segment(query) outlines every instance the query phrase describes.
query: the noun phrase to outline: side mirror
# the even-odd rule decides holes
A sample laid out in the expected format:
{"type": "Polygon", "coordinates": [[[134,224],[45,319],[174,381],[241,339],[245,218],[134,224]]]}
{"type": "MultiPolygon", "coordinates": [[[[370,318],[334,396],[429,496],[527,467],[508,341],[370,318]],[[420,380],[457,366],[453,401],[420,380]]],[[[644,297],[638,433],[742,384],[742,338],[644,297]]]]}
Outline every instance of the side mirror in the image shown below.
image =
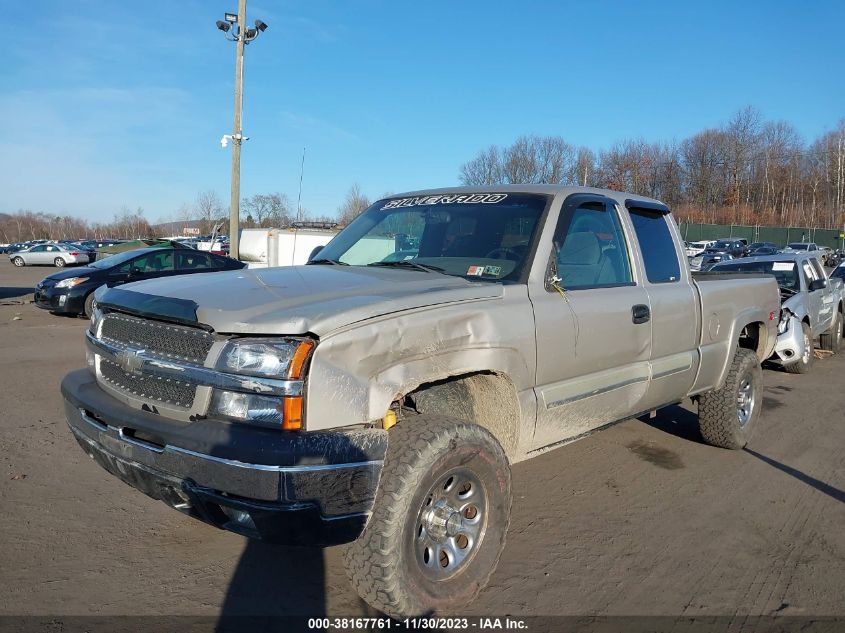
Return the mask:
{"type": "Polygon", "coordinates": [[[827,287],[828,283],[827,279],[816,279],[811,282],[809,287],[809,291],[811,292],[823,289],[827,287]]]}
{"type": "Polygon", "coordinates": [[[322,246],[316,246],[311,252],[308,257],[308,261],[310,261],[314,259],[324,247],[322,246]]]}

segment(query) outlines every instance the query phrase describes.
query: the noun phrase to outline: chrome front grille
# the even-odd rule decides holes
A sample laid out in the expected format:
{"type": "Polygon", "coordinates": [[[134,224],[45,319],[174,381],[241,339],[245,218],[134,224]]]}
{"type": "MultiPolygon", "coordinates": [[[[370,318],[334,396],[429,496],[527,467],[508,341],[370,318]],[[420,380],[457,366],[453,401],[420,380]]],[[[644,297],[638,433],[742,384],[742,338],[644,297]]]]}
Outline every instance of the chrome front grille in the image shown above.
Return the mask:
{"type": "Polygon", "coordinates": [[[146,357],[183,365],[202,367],[214,341],[211,334],[202,330],[116,313],[106,313],[102,318],[99,328],[99,338],[112,346],[116,354],[111,358],[100,357],[98,377],[104,384],[131,398],[154,401],[174,407],[189,409],[193,407],[196,394],[196,384],[171,377],[145,373],[140,364],[134,367],[132,361],[137,359],[137,353],[142,352],[146,357]]]}
{"type": "Polygon", "coordinates": [[[99,373],[102,380],[116,389],[130,396],[141,399],[150,399],[163,403],[189,409],[193,406],[196,390],[194,385],[176,380],[140,374],[128,373],[116,364],[101,358],[99,365],[99,373]]]}
{"type": "Polygon", "coordinates": [[[99,337],[118,345],[141,349],[160,357],[186,361],[198,365],[203,365],[213,343],[213,335],[199,329],[163,323],[156,321],[115,313],[104,314],[99,337]]]}

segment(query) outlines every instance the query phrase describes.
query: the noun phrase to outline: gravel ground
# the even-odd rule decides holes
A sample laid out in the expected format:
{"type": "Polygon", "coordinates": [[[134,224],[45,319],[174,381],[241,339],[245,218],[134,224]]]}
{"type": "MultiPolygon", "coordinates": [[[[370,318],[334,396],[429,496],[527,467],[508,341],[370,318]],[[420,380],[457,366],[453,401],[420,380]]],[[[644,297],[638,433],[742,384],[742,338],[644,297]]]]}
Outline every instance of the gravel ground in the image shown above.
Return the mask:
{"type": "MultiPolygon", "coordinates": [[[[763,419],[747,451],[726,451],[703,445],[697,433],[693,406],[667,408],[654,419],[632,420],[515,466],[513,518],[504,555],[492,581],[466,614],[554,615],[845,615],[845,431],[845,355],[819,361],[810,375],[798,376],[767,368],[763,419]]],[[[65,372],[84,365],[84,319],[54,316],[26,303],[36,281],[53,271],[48,268],[14,269],[5,258],[0,263],[0,448],[0,614],[65,615],[185,614],[190,615],[349,615],[369,613],[346,581],[340,547],[323,551],[263,545],[195,522],[146,497],[105,473],[79,449],[66,427],[58,385],[65,372]]]]}

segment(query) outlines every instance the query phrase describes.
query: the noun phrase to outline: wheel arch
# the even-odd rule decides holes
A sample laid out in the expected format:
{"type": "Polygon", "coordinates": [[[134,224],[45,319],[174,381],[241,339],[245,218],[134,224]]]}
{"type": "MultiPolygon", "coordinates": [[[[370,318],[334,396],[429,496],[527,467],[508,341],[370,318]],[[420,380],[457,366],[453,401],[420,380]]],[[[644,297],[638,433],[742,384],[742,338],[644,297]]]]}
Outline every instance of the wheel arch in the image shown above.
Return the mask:
{"type": "MultiPolygon", "coordinates": [[[[478,371],[449,376],[435,381],[423,383],[403,396],[404,400],[422,414],[443,416],[458,419],[478,425],[489,431],[499,442],[511,463],[518,457],[522,419],[517,389],[510,377],[503,373],[491,371],[478,371]]],[[[412,417],[408,422],[413,423],[412,417]]]]}

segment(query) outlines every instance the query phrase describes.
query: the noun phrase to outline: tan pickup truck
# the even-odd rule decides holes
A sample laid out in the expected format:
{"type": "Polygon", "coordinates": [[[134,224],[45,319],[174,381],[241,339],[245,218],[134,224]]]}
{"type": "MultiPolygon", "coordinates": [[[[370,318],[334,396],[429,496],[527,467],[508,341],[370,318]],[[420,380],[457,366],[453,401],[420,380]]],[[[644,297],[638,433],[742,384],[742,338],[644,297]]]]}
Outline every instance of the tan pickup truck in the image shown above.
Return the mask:
{"type": "Polygon", "coordinates": [[[706,442],[730,449],[744,446],[761,413],[762,391],[760,362],[773,352],[779,313],[778,283],[767,275],[691,275],[670,209],[655,200],[604,190],[549,185],[419,191],[377,201],[303,266],[166,278],[100,290],[88,335],[88,368],[70,373],[62,383],[68,422],[81,447],[113,475],[188,515],[249,537],[313,547],[349,542],[345,560],[352,583],[367,603],[392,616],[462,608],[486,584],[503,550],[511,505],[510,465],[620,421],[693,397],[698,403],[701,433],[706,442]]]}

